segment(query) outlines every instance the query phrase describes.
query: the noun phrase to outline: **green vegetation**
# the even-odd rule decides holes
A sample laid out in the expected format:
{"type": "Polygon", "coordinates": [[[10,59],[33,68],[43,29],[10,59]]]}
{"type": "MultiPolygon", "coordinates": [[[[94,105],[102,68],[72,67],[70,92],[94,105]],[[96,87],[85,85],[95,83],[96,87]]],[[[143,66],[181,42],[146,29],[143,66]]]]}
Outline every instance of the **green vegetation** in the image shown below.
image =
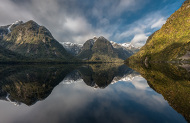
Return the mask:
{"type": "Polygon", "coordinates": [[[159,93],[163,95],[163,96],[173,108],[184,116],[187,120],[188,121],[190,121],[190,96],[190,73],[185,69],[189,68],[187,66],[185,67],[182,65],[176,66],[169,64],[150,64],[146,66],[143,64],[131,64],[128,66],[140,73],[147,81],[151,88],[152,88],[159,93]],[[182,66],[184,67],[179,67],[182,66]]]}
{"type": "Polygon", "coordinates": [[[66,76],[71,74],[71,79],[75,79],[74,75],[77,79],[81,77],[87,85],[94,87],[104,88],[108,86],[116,76],[118,77],[122,77],[127,74],[129,74],[133,72],[133,70],[122,64],[103,64],[75,65],[70,64],[64,65],[25,65],[21,64],[19,65],[0,65],[0,98],[2,99],[6,99],[8,93],[9,95],[9,99],[12,101],[24,103],[27,105],[31,105],[37,102],[37,101],[45,99],[52,92],[53,88],[59,84],[66,76]],[[73,75],[71,72],[76,72],[76,70],[79,74],[73,75]]]}
{"type": "Polygon", "coordinates": [[[16,54],[23,55],[21,56],[26,57],[31,58],[27,60],[30,61],[70,61],[68,62],[76,60],[68,53],[67,52],[60,43],[56,41],[51,34],[45,27],[41,26],[40,26],[35,22],[31,20],[25,23],[18,25],[16,25],[11,28],[11,32],[7,34],[6,33],[2,36],[1,37],[0,42],[0,46],[4,47],[4,48],[13,52],[16,54]]]}
{"type": "Polygon", "coordinates": [[[115,49],[112,45],[108,40],[101,36],[95,42],[92,40],[88,40],[83,46],[82,50],[77,57],[81,59],[86,60],[88,62],[123,62],[124,60],[125,59],[131,55],[128,51],[124,52],[123,50],[119,49],[115,49]]]}
{"type": "Polygon", "coordinates": [[[1,46],[0,47],[0,61],[3,62],[10,61],[14,61],[25,60],[26,58],[27,57],[22,57],[24,56],[18,54],[6,49],[1,46]]]}
{"type": "Polygon", "coordinates": [[[106,87],[113,81],[114,77],[118,76],[121,77],[125,75],[125,74],[129,74],[133,72],[133,70],[129,68],[125,65],[118,63],[106,63],[102,64],[91,64],[87,66],[89,67],[80,67],[77,69],[79,73],[83,79],[84,82],[89,86],[91,86],[97,88],[104,88],[106,87]]]}
{"type": "Polygon", "coordinates": [[[0,62],[21,62],[34,63],[32,62],[39,63],[51,63],[49,62],[58,63],[69,63],[67,62],[78,63],[84,62],[86,63],[91,62],[95,63],[100,62],[123,62],[127,57],[131,56],[131,53],[122,49],[123,48],[119,49],[114,48],[110,42],[102,36],[97,39],[96,41],[92,39],[85,42],[83,46],[82,50],[76,58],[68,53],[61,44],[55,40],[49,31],[49,30],[44,27],[39,25],[35,22],[31,20],[25,23],[16,24],[11,27],[9,32],[7,28],[11,25],[3,26],[5,27],[0,27],[0,47],[3,47],[0,52],[0,62]]]}
{"type": "Polygon", "coordinates": [[[7,65],[8,66],[4,65],[0,67],[0,82],[1,80],[0,87],[0,96],[2,97],[6,97],[8,92],[9,95],[10,93],[9,97],[11,100],[21,102],[30,105],[34,104],[37,101],[45,99],[50,94],[54,87],[58,85],[64,78],[67,74],[74,70],[76,66],[72,65],[53,65],[55,66],[49,65],[42,65],[44,66],[38,65],[17,65],[13,66],[7,65]]]}
{"type": "Polygon", "coordinates": [[[190,0],[186,0],[182,7],[169,17],[167,21],[160,30],[156,31],[153,35],[151,35],[147,41],[147,42],[144,47],[141,48],[139,52],[127,59],[126,62],[143,62],[147,61],[151,62],[162,61],[172,61],[189,60],[190,56],[188,52],[190,51],[190,0]],[[185,56],[187,57],[182,57],[185,56]]]}

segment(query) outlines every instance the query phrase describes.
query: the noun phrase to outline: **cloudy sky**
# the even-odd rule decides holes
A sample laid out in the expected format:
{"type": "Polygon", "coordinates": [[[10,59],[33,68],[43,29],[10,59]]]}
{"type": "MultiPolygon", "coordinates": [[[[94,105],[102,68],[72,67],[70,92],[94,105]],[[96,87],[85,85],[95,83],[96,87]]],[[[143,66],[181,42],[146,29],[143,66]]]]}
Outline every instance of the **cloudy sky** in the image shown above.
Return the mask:
{"type": "Polygon", "coordinates": [[[145,42],[149,35],[150,35],[155,31],[161,28],[161,26],[165,23],[166,19],[180,7],[185,0],[0,0],[0,25],[6,25],[14,22],[18,20],[22,20],[25,22],[29,20],[34,20],[39,24],[44,26],[48,28],[56,39],[60,42],[69,42],[84,43],[88,39],[92,38],[95,36],[103,36],[110,40],[120,43],[130,42],[137,46],[142,46],[145,42]]]}

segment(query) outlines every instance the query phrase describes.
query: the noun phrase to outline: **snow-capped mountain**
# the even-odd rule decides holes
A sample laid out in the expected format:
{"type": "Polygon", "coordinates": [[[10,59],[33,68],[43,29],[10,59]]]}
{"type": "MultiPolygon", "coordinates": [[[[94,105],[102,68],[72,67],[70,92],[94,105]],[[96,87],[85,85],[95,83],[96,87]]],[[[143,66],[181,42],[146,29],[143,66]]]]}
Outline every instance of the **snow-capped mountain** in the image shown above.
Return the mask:
{"type": "Polygon", "coordinates": [[[23,24],[23,21],[19,21],[21,20],[17,21],[9,25],[7,29],[8,31],[9,34],[11,32],[11,28],[18,25],[23,24]]]}
{"type": "Polygon", "coordinates": [[[77,55],[80,51],[83,45],[81,44],[74,43],[68,42],[63,42],[61,43],[66,50],[70,53],[74,55],[77,55]]]}
{"type": "MultiPolygon", "coordinates": [[[[83,44],[74,43],[68,42],[61,42],[61,43],[66,50],[70,53],[74,55],[78,55],[81,50],[83,46],[83,44]]],[[[92,46],[98,38],[95,36],[94,35],[93,39],[91,39],[89,40],[92,46]]]]}
{"type": "Polygon", "coordinates": [[[5,26],[0,26],[0,39],[1,39],[6,35],[11,32],[14,28],[15,27],[18,25],[23,24],[23,21],[17,21],[13,23],[5,26]]]}
{"type": "Polygon", "coordinates": [[[110,42],[114,48],[118,49],[121,48],[124,50],[130,51],[134,53],[138,52],[140,49],[140,47],[136,47],[130,43],[117,43],[113,41],[110,41],[110,42]]]}
{"type": "Polygon", "coordinates": [[[138,74],[140,73],[134,72],[133,73],[125,75],[122,77],[116,77],[118,76],[114,77],[114,78],[111,84],[114,84],[118,82],[119,81],[134,81],[132,80],[136,77],[140,77],[142,75],[138,74]]]}
{"type": "MultiPolygon", "coordinates": [[[[85,50],[86,47],[82,44],[67,42],[63,42],[61,43],[66,50],[70,53],[74,55],[78,55],[79,54],[81,50],[85,50]]],[[[136,47],[130,43],[117,43],[113,41],[110,41],[110,42],[114,48],[118,49],[122,48],[124,50],[133,53],[131,54],[138,52],[140,48],[141,47],[136,47]]],[[[101,35],[98,39],[95,35],[92,39],[87,40],[87,42],[84,42],[89,44],[87,45],[93,46],[97,39],[103,40],[105,38],[102,36],[101,35]]],[[[86,46],[88,47],[90,46],[86,46]]]]}
{"type": "Polygon", "coordinates": [[[10,94],[5,92],[6,93],[2,93],[0,92],[1,93],[0,96],[0,100],[5,101],[7,101],[15,105],[16,106],[20,106],[22,103],[13,99],[10,99],[10,94]],[[3,94],[3,95],[2,96],[2,94],[3,94]]]}

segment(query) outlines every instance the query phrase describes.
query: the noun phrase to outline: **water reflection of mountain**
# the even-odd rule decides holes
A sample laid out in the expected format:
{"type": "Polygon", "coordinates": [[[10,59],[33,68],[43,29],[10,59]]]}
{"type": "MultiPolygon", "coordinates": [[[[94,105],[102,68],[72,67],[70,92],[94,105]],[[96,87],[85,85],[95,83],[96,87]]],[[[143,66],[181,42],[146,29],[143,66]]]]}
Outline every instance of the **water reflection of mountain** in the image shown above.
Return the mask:
{"type": "Polygon", "coordinates": [[[65,81],[68,85],[69,81],[72,83],[74,79],[74,81],[79,80],[82,78],[86,85],[96,88],[104,88],[106,87],[113,82],[119,81],[120,80],[125,77],[129,77],[126,75],[132,75],[134,76],[139,75],[139,74],[135,72],[130,68],[125,65],[115,64],[92,64],[90,65],[85,65],[78,68],[67,76],[65,80],[64,78],[63,84],[65,81]]]}
{"type": "Polygon", "coordinates": [[[74,68],[75,67],[66,65],[58,66],[53,66],[47,65],[43,66],[37,65],[32,66],[28,65],[20,66],[22,65],[19,65],[15,66],[0,66],[0,95],[1,99],[2,99],[13,102],[21,102],[30,105],[34,104],[36,101],[45,99],[51,92],[55,86],[59,84],[69,72],[71,72],[74,68]]]}
{"type": "Polygon", "coordinates": [[[148,66],[148,68],[143,65],[136,64],[134,65],[128,65],[132,68],[140,73],[148,82],[148,83],[152,89],[153,88],[156,91],[164,96],[164,97],[173,108],[184,116],[189,123],[190,121],[190,76],[189,67],[190,65],[184,65],[176,66],[169,64],[152,64],[148,66]]]}
{"type": "Polygon", "coordinates": [[[44,65],[27,65],[21,66],[23,65],[7,66],[0,66],[0,99],[12,102],[17,105],[21,103],[25,103],[27,105],[31,105],[35,103],[40,100],[42,100],[49,96],[50,93],[52,92],[53,88],[61,82],[69,84],[69,83],[76,82],[79,80],[86,83],[89,86],[97,88],[103,88],[107,87],[110,83],[114,81],[115,82],[130,75],[138,75],[138,73],[136,73],[125,65],[111,64],[92,64],[90,65],[81,65],[83,66],[77,65],[44,65]]]}

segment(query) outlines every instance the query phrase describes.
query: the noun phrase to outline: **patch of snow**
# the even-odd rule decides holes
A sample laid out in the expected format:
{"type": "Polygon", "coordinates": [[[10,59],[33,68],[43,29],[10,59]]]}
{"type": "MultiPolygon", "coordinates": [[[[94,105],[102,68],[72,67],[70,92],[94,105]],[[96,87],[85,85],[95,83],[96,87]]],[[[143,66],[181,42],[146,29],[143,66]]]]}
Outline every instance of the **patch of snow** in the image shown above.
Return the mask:
{"type": "Polygon", "coordinates": [[[61,81],[61,84],[68,85],[77,83],[82,82],[84,82],[83,79],[74,80],[70,79],[64,79],[62,83],[61,81]]]}
{"type": "Polygon", "coordinates": [[[110,42],[112,45],[116,45],[117,43],[113,41],[110,41],[110,42]]]}
{"type": "Polygon", "coordinates": [[[113,46],[115,48],[119,46],[123,48],[124,49],[132,49],[133,48],[140,49],[140,47],[135,47],[133,44],[129,43],[117,43],[113,41],[110,41],[110,42],[113,46]]]}
{"type": "Polygon", "coordinates": [[[68,42],[63,42],[61,43],[66,50],[75,54],[78,54],[81,49],[83,45],[84,44],[80,44],[68,42]]]}
{"type": "Polygon", "coordinates": [[[16,106],[20,106],[22,104],[19,102],[14,102],[9,99],[10,94],[7,94],[6,98],[8,102],[9,101],[11,103],[12,103],[16,106]]]}
{"type": "Polygon", "coordinates": [[[95,35],[93,38],[93,39],[95,43],[97,39],[98,39],[95,35]]]}
{"type": "Polygon", "coordinates": [[[65,47],[71,47],[77,45],[75,46],[82,47],[83,45],[84,44],[80,44],[68,42],[62,42],[61,44],[65,47]]]}
{"type": "Polygon", "coordinates": [[[11,29],[13,25],[19,25],[23,23],[23,21],[19,21],[21,20],[17,21],[13,23],[7,28],[9,34],[11,31],[11,29]]]}
{"type": "Polygon", "coordinates": [[[127,75],[121,78],[115,77],[114,78],[112,82],[110,83],[113,84],[114,84],[118,82],[119,81],[133,81],[135,77],[141,77],[141,75],[135,74],[131,74],[127,75]]]}

